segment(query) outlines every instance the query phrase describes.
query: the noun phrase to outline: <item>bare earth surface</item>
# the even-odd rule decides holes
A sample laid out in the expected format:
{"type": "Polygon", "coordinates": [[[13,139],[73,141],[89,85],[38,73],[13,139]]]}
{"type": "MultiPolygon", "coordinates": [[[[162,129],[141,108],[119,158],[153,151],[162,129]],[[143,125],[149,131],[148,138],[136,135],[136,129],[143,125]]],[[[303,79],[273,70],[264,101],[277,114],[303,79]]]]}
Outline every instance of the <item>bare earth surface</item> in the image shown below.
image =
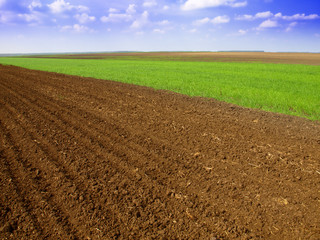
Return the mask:
{"type": "MultiPolygon", "coordinates": [[[[252,62],[271,63],[294,64],[320,65],[320,53],[281,53],[259,52],[131,52],[127,53],[105,53],[73,54],[60,55],[36,56],[39,57],[51,58],[92,59],[106,59],[131,58],[145,60],[149,59],[151,60],[194,61],[223,62],[252,62]]],[[[33,58],[34,56],[30,56],[33,58]]]]}
{"type": "Polygon", "coordinates": [[[300,118],[247,109],[209,99],[197,98],[120,83],[27,70],[22,68],[0,65],[0,239],[254,239],[320,239],[320,124],[300,118]]]}

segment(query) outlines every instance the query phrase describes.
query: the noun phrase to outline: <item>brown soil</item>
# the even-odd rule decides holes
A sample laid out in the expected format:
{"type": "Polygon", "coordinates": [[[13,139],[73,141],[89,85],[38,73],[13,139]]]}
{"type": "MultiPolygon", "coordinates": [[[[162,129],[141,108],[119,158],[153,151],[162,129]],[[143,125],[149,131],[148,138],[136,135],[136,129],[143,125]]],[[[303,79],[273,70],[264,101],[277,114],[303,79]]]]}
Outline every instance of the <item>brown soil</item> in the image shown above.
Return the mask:
{"type": "Polygon", "coordinates": [[[16,67],[0,65],[0,190],[0,239],[261,239],[320,239],[320,124],[300,118],[247,109],[209,99],[197,98],[120,83],[28,70],[16,67]]]}
{"type": "MultiPolygon", "coordinates": [[[[159,60],[186,61],[198,61],[221,62],[255,62],[272,63],[295,64],[320,65],[320,53],[281,53],[259,52],[137,52],[129,53],[107,53],[85,54],[70,54],[66,55],[44,56],[39,56],[38,57],[53,58],[60,58],[83,59],[116,59],[127,58],[159,60]]],[[[38,56],[31,56],[32,57],[36,57],[38,56]]]]}

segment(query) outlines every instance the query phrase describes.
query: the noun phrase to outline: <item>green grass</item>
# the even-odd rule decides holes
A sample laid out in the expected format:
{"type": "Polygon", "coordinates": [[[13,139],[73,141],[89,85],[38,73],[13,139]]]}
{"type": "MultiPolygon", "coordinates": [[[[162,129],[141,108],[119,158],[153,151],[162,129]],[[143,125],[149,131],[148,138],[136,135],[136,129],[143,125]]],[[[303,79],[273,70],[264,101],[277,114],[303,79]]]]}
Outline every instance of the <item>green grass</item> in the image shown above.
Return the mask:
{"type": "Polygon", "coordinates": [[[165,89],[193,96],[209,97],[247,107],[305,117],[314,120],[320,120],[320,66],[278,64],[246,63],[206,62],[168,61],[137,60],[133,58],[129,60],[95,59],[57,59],[15,58],[0,58],[0,63],[20,66],[33,69],[111,80],[152,87],[156,89],[165,89]]]}

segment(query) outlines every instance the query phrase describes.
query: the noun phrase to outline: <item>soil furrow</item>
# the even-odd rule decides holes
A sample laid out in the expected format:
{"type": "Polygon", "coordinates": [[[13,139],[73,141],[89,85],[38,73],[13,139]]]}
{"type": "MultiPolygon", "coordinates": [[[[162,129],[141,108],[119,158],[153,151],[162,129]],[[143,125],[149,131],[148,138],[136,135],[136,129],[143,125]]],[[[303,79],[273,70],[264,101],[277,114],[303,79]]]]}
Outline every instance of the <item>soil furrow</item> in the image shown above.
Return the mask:
{"type": "MultiPolygon", "coordinates": [[[[140,179],[139,185],[140,185],[146,180],[143,174],[141,175],[138,173],[137,172],[135,167],[129,165],[127,165],[132,163],[130,160],[129,163],[125,163],[126,168],[127,168],[132,170],[127,171],[126,175],[133,175],[133,181],[137,179],[142,178],[142,180],[140,179]]],[[[38,142],[38,145],[42,145],[45,140],[38,137],[36,137],[33,135],[32,134],[31,138],[38,142]]],[[[171,204],[170,203],[168,207],[167,205],[167,209],[171,209],[171,213],[169,214],[170,213],[167,214],[168,216],[172,214],[173,214],[172,217],[173,219],[175,214],[174,214],[177,210],[171,208],[171,204]]],[[[55,157],[47,151],[45,151],[48,156],[52,160],[57,157],[55,157]]],[[[166,194],[166,190],[162,189],[162,193],[160,194],[161,196],[166,194]]],[[[182,208],[180,211],[184,212],[187,207],[182,207],[182,208]]],[[[146,181],[148,182],[145,184],[143,185],[147,186],[150,185],[150,181],[146,181]]],[[[173,206],[176,201],[174,197],[173,199],[173,206]]],[[[122,159],[121,161],[123,161],[125,155],[122,155],[122,159]]],[[[116,157],[115,162],[119,161],[116,157]]],[[[119,173],[124,171],[120,169],[119,173]]],[[[32,128],[32,126],[29,126],[28,129],[32,128]]],[[[181,228],[182,227],[185,225],[181,224],[181,228]]],[[[143,190],[146,192],[148,192],[148,190],[143,190]]],[[[156,198],[160,198],[158,195],[156,198]]],[[[155,185],[154,188],[156,188],[155,185]]],[[[183,232],[183,231],[184,230],[180,231],[183,232]]],[[[124,164],[123,162],[122,165],[124,164]]]]}
{"type": "MultiPolygon", "coordinates": [[[[204,181],[194,180],[189,176],[189,182],[185,181],[181,182],[179,178],[174,178],[175,174],[170,182],[167,178],[160,179],[160,183],[168,182],[171,186],[171,190],[173,194],[178,193],[178,196],[187,196],[194,192],[198,190],[200,185],[204,186],[199,189],[204,189],[202,191],[198,191],[196,195],[202,196],[202,199],[213,198],[217,199],[218,196],[222,202],[227,203],[225,210],[215,211],[217,215],[223,213],[229,221],[243,222],[243,219],[239,218],[239,214],[236,214],[237,210],[236,209],[242,209],[253,208],[247,205],[252,203],[252,198],[256,202],[256,197],[260,194],[252,194],[248,200],[243,201],[239,202],[239,205],[233,212],[233,214],[229,211],[227,206],[233,204],[234,201],[228,202],[215,193],[219,189],[224,188],[224,190],[227,194],[227,196],[240,196],[237,189],[239,185],[245,185],[248,181],[242,180],[238,183],[234,183],[234,186],[223,187],[227,183],[231,181],[227,179],[223,180],[221,174],[218,178],[217,174],[214,178],[206,178],[208,179],[215,180],[218,184],[208,186],[208,185],[202,185],[204,181]],[[196,186],[192,189],[195,191],[191,191],[192,187],[186,190],[186,186],[191,183],[196,186]],[[179,185],[177,187],[176,181],[179,185]]],[[[231,165],[229,164],[222,169],[223,164],[219,162],[221,166],[221,170],[228,168],[229,173],[234,176],[239,175],[239,169],[234,169],[226,167],[231,165]]],[[[177,168],[173,168],[172,165],[164,163],[162,167],[168,167],[176,172],[178,172],[178,176],[182,176],[185,174],[183,172],[179,172],[177,168]]],[[[148,176],[153,176],[153,179],[157,179],[159,182],[159,175],[156,174],[157,170],[148,174],[148,176]]],[[[250,178],[254,179],[257,177],[252,177],[245,173],[240,175],[243,179],[250,178]]],[[[254,181],[249,181],[253,185],[258,185],[262,181],[258,179],[254,181]]],[[[188,163],[193,171],[197,170],[197,168],[199,172],[199,166],[193,166],[188,161],[188,163]]],[[[201,172],[208,176],[207,171],[206,172],[202,166],[201,168],[201,172]]],[[[118,155],[118,158],[124,158],[125,155],[121,154],[123,155],[118,155]]],[[[263,192],[262,188],[258,187],[257,191],[263,192]]],[[[207,207],[207,209],[215,209],[212,207],[207,207]]],[[[128,164],[133,164],[132,159],[128,164]]],[[[143,167],[139,170],[143,172],[143,167]]],[[[156,165],[157,169],[159,168],[159,165],[156,165]]],[[[209,205],[200,203],[200,205],[209,205]]],[[[258,214],[266,214],[261,212],[258,214]]],[[[114,149],[109,150],[114,152],[114,149]]],[[[265,193],[266,196],[269,193],[265,193]]],[[[277,199],[277,196],[273,197],[277,199]]],[[[170,177],[170,171],[169,174],[170,177]]]]}
{"type": "MultiPolygon", "coordinates": [[[[168,158],[168,152],[176,152],[171,149],[170,148],[169,144],[164,144],[164,141],[154,138],[153,136],[145,135],[141,132],[141,133],[132,135],[133,131],[129,126],[125,129],[116,124],[112,117],[102,118],[98,116],[93,114],[87,110],[74,109],[70,108],[70,106],[63,103],[58,104],[54,103],[54,99],[49,100],[41,99],[42,103],[41,104],[42,106],[38,103],[29,99],[29,102],[33,102],[39,107],[44,109],[48,112],[50,112],[49,108],[47,106],[51,107],[51,115],[55,115],[55,117],[67,124],[72,124],[70,125],[75,126],[74,121],[80,121],[84,123],[81,127],[90,126],[90,131],[95,130],[94,135],[101,135],[101,133],[106,132],[114,138],[116,138],[124,144],[126,144],[126,148],[130,148],[141,153],[141,154],[148,155],[148,157],[158,158],[159,156],[155,155],[155,151],[164,155],[163,158],[168,158]],[[155,141],[160,141],[159,143],[155,144],[155,141]],[[147,152],[145,146],[144,145],[148,145],[147,146],[147,152]],[[154,148],[153,152],[149,151],[154,148]],[[73,114],[77,111],[77,115],[73,114]],[[73,122],[70,122],[72,118],[73,122]],[[135,139],[135,141],[131,140],[135,139]]],[[[36,92],[35,95],[39,96],[41,93],[36,92]]],[[[169,157],[176,157],[175,155],[169,157]]],[[[101,136],[104,137],[109,137],[107,136],[101,136]]]]}
{"type": "MultiPolygon", "coordinates": [[[[9,162],[4,150],[1,150],[1,160],[0,164],[1,168],[1,191],[4,193],[10,193],[1,196],[1,211],[2,219],[1,223],[2,227],[0,233],[6,240],[11,237],[15,231],[14,237],[18,238],[18,236],[25,236],[31,239],[38,239],[45,236],[41,225],[38,221],[36,216],[32,212],[32,208],[29,201],[25,197],[22,193],[21,187],[15,176],[17,170],[10,168],[9,162]],[[24,225],[24,221],[28,222],[28,226],[20,227],[24,225]]],[[[0,129],[2,143],[4,146],[5,142],[4,141],[5,137],[0,129]]]]}
{"type": "MultiPolygon", "coordinates": [[[[136,135],[128,140],[124,139],[123,137],[119,136],[119,129],[117,128],[115,129],[108,129],[107,134],[111,133],[116,132],[116,135],[112,134],[112,139],[102,135],[98,141],[98,144],[103,146],[107,150],[109,147],[105,143],[109,142],[114,143],[115,139],[117,138],[116,142],[118,143],[116,148],[121,148],[117,152],[121,158],[125,157],[124,152],[130,150],[135,152],[131,152],[132,154],[137,151],[137,154],[141,154],[141,156],[137,156],[137,159],[141,158],[145,158],[151,160],[157,160],[161,162],[163,166],[157,164],[157,168],[153,167],[152,175],[162,167],[163,169],[169,165],[167,164],[172,165],[172,158],[175,156],[170,156],[171,159],[167,159],[169,156],[165,156],[161,159],[156,159],[160,157],[153,154],[148,151],[146,152],[143,148],[143,146],[140,146],[141,142],[137,144],[133,142],[133,139],[136,138],[136,135]],[[127,146],[124,148],[120,146],[127,146]]],[[[74,121],[70,123],[70,116],[75,117],[74,114],[69,113],[66,109],[62,110],[67,114],[63,116],[59,114],[59,112],[63,112],[57,108],[58,109],[53,110],[49,119],[56,124],[62,121],[69,128],[65,130],[69,132],[70,137],[78,130],[76,129],[71,130],[74,125],[74,121]],[[52,113],[58,113],[56,116],[52,113]],[[69,118],[66,117],[69,116],[69,118]]],[[[39,103],[35,102],[34,105],[38,105],[39,110],[37,114],[45,115],[44,120],[48,118],[47,114],[50,110],[46,112],[42,113],[41,109],[40,104],[44,106],[49,105],[49,102],[39,103]]],[[[101,130],[98,132],[93,132],[89,138],[96,141],[95,136],[101,135],[101,130]]],[[[172,168],[177,170],[179,166],[176,163],[172,168]]],[[[19,101],[23,102],[27,99],[22,97],[19,101]]],[[[155,150],[161,147],[156,146],[151,148],[155,150]]],[[[109,149],[109,151],[114,153],[116,149],[109,149]]],[[[127,131],[124,134],[128,136],[131,133],[127,131]]],[[[87,120],[81,119],[77,121],[85,122],[87,120]]],[[[143,164],[136,167],[142,168],[145,164],[143,164]]],[[[151,149],[150,144],[148,144],[148,149],[151,149]]],[[[173,183],[177,180],[175,179],[171,182],[173,183]]],[[[163,147],[167,147],[167,145],[162,145],[163,147]]],[[[86,133],[83,137],[88,136],[86,133]]],[[[92,125],[91,132],[94,127],[92,125]]],[[[158,178],[155,175],[154,179],[158,178]]],[[[88,124],[82,124],[85,126],[88,124]]],[[[130,163],[133,164],[132,160],[130,163]]],[[[32,102],[29,100],[30,104],[32,102]]],[[[43,102],[43,99],[40,101],[43,102]]]]}
{"type": "Polygon", "coordinates": [[[64,215],[58,206],[58,204],[51,200],[51,196],[47,195],[45,190],[37,183],[37,176],[33,176],[29,169],[32,165],[28,165],[27,159],[22,156],[21,151],[16,144],[14,138],[8,130],[1,124],[1,131],[4,132],[5,142],[12,147],[6,151],[7,153],[7,166],[10,172],[13,172],[18,175],[14,176],[12,173],[11,177],[15,183],[17,189],[17,193],[21,196],[24,206],[27,206],[28,211],[32,217],[32,219],[37,230],[40,231],[41,235],[47,236],[48,235],[60,237],[67,239],[80,239],[76,230],[71,227],[68,221],[68,217],[64,215]],[[59,229],[51,229],[46,226],[54,225],[59,229]],[[42,230],[40,226],[45,227],[42,230]]]}
{"type": "MultiPolygon", "coordinates": [[[[169,177],[160,179],[160,184],[162,181],[162,186],[165,181],[171,185],[171,188],[166,190],[172,195],[175,195],[177,192],[177,198],[182,198],[182,195],[185,199],[188,195],[193,195],[197,198],[192,200],[192,201],[184,199],[188,201],[188,205],[199,205],[209,205],[207,206],[211,205],[207,203],[205,204],[203,202],[205,198],[206,197],[202,197],[202,203],[198,203],[197,196],[197,194],[193,191],[186,191],[186,186],[191,183],[184,180],[182,183],[180,179],[181,177],[182,179],[182,173],[178,173],[181,175],[177,177],[171,174],[171,181],[169,177]],[[176,186],[176,182],[181,182],[177,185],[176,186]],[[196,202],[194,203],[191,202],[196,202]]],[[[153,179],[158,179],[158,183],[159,181],[159,174],[156,174],[158,167],[157,168],[153,168],[152,174],[148,174],[148,176],[152,176],[153,174],[153,179]]],[[[164,166],[162,167],[167,167],[171,165],[166,163],[162,165],[164,166]]],[[[125,155],[121,154],[123,155],[117,156],[120,158],[125,158],[125,155]]],[[[139,169],[142,169],[143,172],[143,167],[140,163],[139,169]]],[[[133,164],[132,160],[131,158],[129,164],[133,164]]],[[[177,169],[177,167],[173,168],[172,167],[170,168],[178,170],[177,169]]],[[[192,184],[197,184],[194,180],[192,184]]],[[[210,220],[206,220],[202,222],[209,221],[210,220]]],[[[219,212],[217,209],[214,211],[219,212]]],[[[186,210],[189,207],[185,207],[186,210]]],[[[186,214],[190,216],[190,213],[186,214]]],[[[114,148],[112,151],[115,152],[114,148]]],[[[192,178],[190,178],[191,180],[192,182],[192,178]]],[[[203,196],[203,193],[199,193],[202,194],[203,196]]],[[[225,221],[227,221],[226,218],[225,221]]],[[[118,151],[121,152],[123,151],[118,151]]]]}
{"type": "MultiPolygon", "coordinates": [[[[136,172],[136,167],[132,166],[129,166],[133,163],[131,159],[128,162],[128,159],[126,164],[127,168],[131,169],[129,173],[126,174],[130,176],[130,172],[134,173],[134,178],[135,180],[137,175],[138,177],[139,178],[144,178],[144,175],[140,173],[140,174],[136,172]]],[[[162,189],[162,194],[160,195],[165,195],[167,191],[170,195],[174,196],[175,193],[176,192],[171,190],[171,189],[176,187],[171,186],[170,191],[162,189]]],[[[178,199],[183,197],[182,196],[186,197],[186,195],[184,194],[182,194],[182,192],[178,190],[176,190],[178,194],[177,194],[176,198],[173,198],[174,203],[176,200],[174,199],[178,199]]],[[[36,138],[36,141],[40,143],[39,144],[44,142],[44,140],[40,138],[36,138]]],[[[126,159],[126,156],[122,153],[120,157],[121,157],[121,161],[123,161],[123,159],[126,159]]],[[[184,206],[181,211],[187,211],[188,207],[184,206]]],[[[186,216],[190,216],[190,213],[186,213],[186,216]]],[[[24,98],[23,100],[22,98],[18,101],[23,102],[24,98]]],[[[52,155],[49,154],[52,160],[53,159],[52,155]]],[[[175,212],[175,210],[170,210],[173,212],[175,212]]],[[[36,137],[32,136],[31,139],[36,137]]],[[[114,162],[120,161],[116,159],[116,161],[114,162]]],[[[170,209],[170,205],[168,208],[170,209]]],[[[41,124],[38,125],[41,126],[41,124]]],[[[40,112],[39,113],[41,116],[40,112]]],[[[149,183],[150,185],[150,180],[149,183]]],[[[156,185],[158,184],[157,182],[156,185]]],[[[148,185],[147,183],[146,186],[148,185]]],[[[78,139],[77,141],[79,141],[78,139]]],[[[112,151],[111,149],[110,151],[112,151]]],[[[118,155],[117,157],[119,157],[118,155]]],[[[181,202],[180,204],[182,204],[181,202]]],[[[48,155],[48,152],[47,153],[48,155]]],[[[141,173],[141,170],[140,171],[141,173]]],[[[153,182],[154,184],[154,181],[153,182]]],[[[141,182],[140,183],[141,185],[141,182]]]]}
{"type": "MultiPolygon", "coordinates": [[[[212,100],[188,97],[177,94],[113,82],[35,71],[9,66],[0,66],[0,99],[1,111],[0,122],[3,127],[1,164],[8,162],[17,185],[31,205],[27,210],[15,199],[18,193],[10,195],[10,186],[4,188],[5,192],[0,199],[7,199],[30,218],[34,215],[38,227],[33,226],[39,237],[51,239],[58,234],[67,238],[116,239],[289,239],[320,238],[319,202],[320,166],[320,124],[303,119],[242,108],[212,100]],[[41,204],[46,204],[46,209],[39,211],[41,204]],[[38,221],[39,213],[43,213],[42,221],[38,221]],[[26,178],[25,183],[20,179],[20,175],[26,178]]],[[[0,225],[6,221],[17,222],[18,227],[5,233],[0,231],[0,236],[23,236],[23,231],[17,229],[27,229],[23,220],[16,221],[17,215],[4,214],[0,219],[0,225]]],[[[0,210],[9,205],[0,202],[0,210]]],[[[31,234],[31,230],[25,230],[25,237],[31,234]]],[[[7,171],[3,170],[5,178],[10,178],[7,171]]]]}
{"type": "MultiPolygon", "coordinates": [[[[29,137],[29,141],[34,145],[33,149],[38,153],[42,151],[44,155],[39,162],[31,164],[29,165],[46,173],[45,176],[50,181],[44,184],[44,190],[51,193],[51,198],[57,198],[55,197],[63,198],[63,201],[56,205],[62,204],[63,208],[72,215],[77,209],[73,209],[73,205],[77,207],[79,198],[81,203],[81,207],[90,211],[86,208],[94,207],[90,199],[96,197],[98,193],[94,192],[88,192],[88,189],[95,189],[91,186],[96,184],[96,182],[89,179],[87,175],[83,176],[75,173],[75,171],[68,167],[68,164],[61,162],[60,158],[58,157],[59,153],[53,149],[47,141],[32,131],[33,127],[25,121],[20,127],[28,134],[25,134],[25,138],[29,137]],[[50,192],[50,188],[59,187],[58,193],[50,192]],[[86,202],[89,200],[83,196],[89,196],[90,202],[86,202]],[[55,179],[55,182],[51,182],[51,179],[55,179]]],[[[97,225],[98,220],[93,219],[95,223],[88,224],[88,219],[82,219],[81,224],[69,217],[68,218],[76,225],[82,224],[84,228],[90,228],[85,225],[97,225]]],[[[6,112],[10,112],[9,108],[6,112]]],[[[96,205],[99,206],[98,202],[96,205]]],[[[81,211],[86,211],[82,209],[81,211]]]]}
{"type": "MultiPolygon", "coordinates": [[[[129,148],[128,147],[134,151],[140,150],[138,152],[143,155],[140,157],[143,157],[150,160],[153,159],[157,159],[158,156],[153,156],[154,154],[153,153],[145,152],[140,145],[135,144],[132,148],[130,142],[131,142],[133,138],[129,139],[129,141],[120,138],[120,143],[117,145],[125,145],[127,150],[129,148]]],[[[160,158],[160,164],[163,164],[161,165],[157,164],[156,167],[152,167],[152,171],[151,169],[152,174],[148,174],[149,176],[153,176],[153,179],[157,179],[163,182],[168,179],[159,179],[160,177],[154,174],[158,171],[158,169],[162,167],[162,169],[167,167],[173,164],[173,160],[170,160],[174,157],[171,156],[171,159],[166,159],[168,160],[166,161],[163,159],[168,157],[166,156],[161,160],[160,158]]],[[[174,166],[170,168],[175,169],[179,171],[181,170],[178,170],[179,167],[176,163],[175,166],[174,166]]],[[[172,179],[174,180],[170,181],[171,185],[175,185],[173,184],[178,180],[176,179],[172,179]]],[[[122,148],[120,148],[119,152],[122,154],[126,150],[122,148]]],[[[113,130],[109,130],[109,132],[113,132],[115,130],[118,132],[120,131],[117,129],[111,129],[113,130]]],[[[105,137],[101,137],[105,142],[109,142],[109,138],[107,141],[105,137]]],[[[93,134],[95,135],[95,136],[102,133],[98,132],[97,132],[93,134]]],[[[189,183],[185,181],[183,182],[184,186],[189,183]]],[[[141,169],[145,163],[142,165],[140,164],[139,168],[141,169]]],[[[160,149],[157,146],[152,149],[160,149]]],[[[47,105],[50,103],[48,102],[42,105],[47,105]]],[[[129,131],[124,134],[129,135],[129,131]]],[[[148,144],[148,149],[150,149],[150,144],[148,144]]],[[[55,112],[60,112],[62,111],[55,110],[55,112]]],[[[114,149],[109,150],[114,152],[114,149]]],[[[69,114],[67,111],[67,116],[69,116],[69,114]]],[[[165,147],[167,146],[165,145],[161,145],[165,147]]],[[[121,155],[120,155],[120,157],[125,157],[121,155]]],[[[75,125],[73,124],[71,123],[71,125],[75,125]]],[[[144,144],[142,143],[140,142],[140,144],[144,144]]],[[[111,140],[114,140],[114,136],[113,139],[111,140]]],[[[93,139],[93,137],[90,138],[93,139]]],[[[138,158],[139,160],[139,155],[138,158]]]]}

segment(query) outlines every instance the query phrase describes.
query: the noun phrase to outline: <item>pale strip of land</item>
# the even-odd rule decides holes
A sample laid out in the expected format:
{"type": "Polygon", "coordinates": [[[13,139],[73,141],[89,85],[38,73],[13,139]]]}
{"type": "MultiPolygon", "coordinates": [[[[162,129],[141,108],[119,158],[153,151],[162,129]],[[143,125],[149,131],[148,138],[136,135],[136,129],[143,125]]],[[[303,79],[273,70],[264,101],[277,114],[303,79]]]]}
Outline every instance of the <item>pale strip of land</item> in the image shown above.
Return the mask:
{"type": "Polygon", "coordinates": [[[143,59],[162,60],[185,61],[201,61],[224,62],[253,62],[272,63],[295,64],[320,65],[320,53],[282,53],[260,52],[123,52],[118,53],[96,53],[74,54],[51,55],[41,56],[37,57],[54,58],[59,58],[84,59],[88,58],[93,59],[110,59],[108,58],[117,59],[126,58],[143,59]]]}

